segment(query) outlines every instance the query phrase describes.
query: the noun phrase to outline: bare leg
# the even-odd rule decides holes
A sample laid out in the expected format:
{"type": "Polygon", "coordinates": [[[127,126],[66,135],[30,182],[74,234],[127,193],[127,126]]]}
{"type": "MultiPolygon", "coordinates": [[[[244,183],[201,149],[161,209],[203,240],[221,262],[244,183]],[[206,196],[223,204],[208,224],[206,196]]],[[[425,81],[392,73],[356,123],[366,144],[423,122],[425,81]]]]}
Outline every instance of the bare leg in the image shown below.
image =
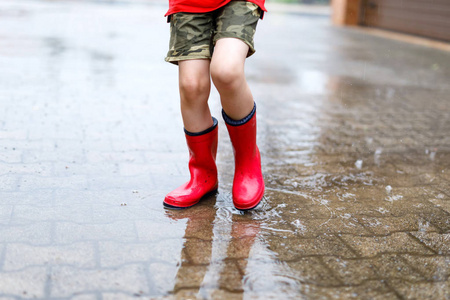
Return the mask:
{"type": "Polygon", "coordinates": [[[228,116],[235,120],[239,120],[245,117],[252,111],[254,105],[254,101],[249,87],[245,79],[244,66],[249,47],[241,40],[233,38],[224,38],[217,41],[214,51],[211,63],[211,74],[213,82],[217,89],[220,95],[222,107],[228,116]]]}
{"type": "Polygon", "coordinates": [[[211,86],[210,79],[210,60],[206,59],[200,60],[187,60],[179,62],[179,82],[181,111],[185,129],[190,132],[200,132],[209,128],[214,125],[212,119],[208,104],[208,100],[211,86]]]}
{"type": "Polygon", "coordinates": [[[189,162],[190,180],[176,189],[166,195],[163,203],[166,208],[186,208],[197,204],[204,196],[217,190],[218,183],[217,176],[217,168],[215,162],[217,149],[218,135],[218,128],[212,118],[208,105],[208,99],[211,85],[209,68],[210,60],[188,60],[179,63],[179,83],[181,103],[181,109],[185,130],[189,131],[185,135],[187,144],[189,151],[189,162]],[[200,135],[193,135],[189,133],[202,133],[200,135]],[[200,132],[210,129],[206,132],[200,132]]]}
{"type": "Polygon", "coordinates": [[[256,142],[256,109],[252,95],[248,85],[245,79],[244,68],[245,59],[248,51],[248,47],[245,43],[238,39],[230,38],[225,38],[217,41],[211,64],[211,74],[214,84],[220,93],[223,110],[226,113],[223,115],[228,130],[233,147],[235,160],[235,173],[233,181],[233,202],[236,208],[240,210],[247,210],[255,208],[260,202],[264,194],[264,182],[261,170],[261,163],[260,154],[256,142]]]}

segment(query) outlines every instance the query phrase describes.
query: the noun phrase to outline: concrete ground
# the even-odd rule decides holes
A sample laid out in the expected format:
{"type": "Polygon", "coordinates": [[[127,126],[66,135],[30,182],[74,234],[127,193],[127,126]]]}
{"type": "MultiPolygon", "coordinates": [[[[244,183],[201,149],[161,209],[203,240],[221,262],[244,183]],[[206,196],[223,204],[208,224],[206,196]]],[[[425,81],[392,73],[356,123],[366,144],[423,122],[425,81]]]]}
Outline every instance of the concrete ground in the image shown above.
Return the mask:
{"type": "MultiPolygon", "coordinates": [[[[233,208],[231,197],[233,155],[224,123],[219,119],[219,194],[186,211],[168,211],[161,206],[164,195],[188,179],[187,156],[178,101],[177,68],[163,61],[167,49],[169,30],[163,15],[167,7],[166,1],[32,1],[2,0],[0,10],[0,299],[195,299],[450,299],[450,53],[369,35],[360,31],[330,26],[327,11],[267,5],[272,10],[258,26],[256,41],[257,53],[247,61],[247,75],[258,106],[258,137],[266,186],[265,200],[255,211],[243,214],[233,208]]],[[[220,117],[219,95],[213,90],[210,102],[214,115],[220,117]]]]}

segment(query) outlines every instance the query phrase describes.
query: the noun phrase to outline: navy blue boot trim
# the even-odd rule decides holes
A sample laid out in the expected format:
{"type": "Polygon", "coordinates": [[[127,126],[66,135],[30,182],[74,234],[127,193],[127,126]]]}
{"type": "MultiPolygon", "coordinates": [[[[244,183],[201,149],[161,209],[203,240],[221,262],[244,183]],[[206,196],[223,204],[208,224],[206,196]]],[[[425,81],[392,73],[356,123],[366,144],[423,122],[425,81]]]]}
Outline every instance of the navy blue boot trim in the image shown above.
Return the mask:
{"type": "Polygon", "coordinates": [[[194,133],[192,132],[190,132],[185,129],[184,130],[185,134],[189,136],[198,136],[206,134],[212,131],[216,128],[218,124],[218,120],[216,118],[212,117],[213,122],[213,126],[203,131],[194,133]]]}
{"type": "Polygon", "coordinates": [[[222,110],[222,115],[224,120],[228,125],[235,126],[239,126],[244,124],[248,122],[254,115],[256,111],[256,103],[254,103],[254,106],[251,112],[247,116],[240,120],[235,120],[231,118],[227,115],[223,109],[222,110]]]}

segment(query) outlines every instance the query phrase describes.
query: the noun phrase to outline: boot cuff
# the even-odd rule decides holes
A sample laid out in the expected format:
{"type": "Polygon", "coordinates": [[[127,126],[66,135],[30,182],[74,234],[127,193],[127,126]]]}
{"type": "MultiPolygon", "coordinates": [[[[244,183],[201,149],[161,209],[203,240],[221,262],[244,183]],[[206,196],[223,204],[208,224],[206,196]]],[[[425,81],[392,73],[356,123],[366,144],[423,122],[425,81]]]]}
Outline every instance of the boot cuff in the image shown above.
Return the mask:
{"type": "Polygon", "coordinates": [[[200,136],[208,133],[212,131],[216,128],[218,124],[218,120],[216,118],[212,117],[213,122],[213,126],[203,131],[194,133],[192,132],[190,132],[185,129],[184,130],[185,134],[189,136],[200,136]]]}
{"type": "Polygon", "coordinates": [[[228,125],[235,126],[239,126],[244,124],[251,120],[254,115],[255,115],[256,109],[256,103],[254,103],[254,106],[252,110],[247,116],[240,120],[235,120],[231,118],[227,115],[223,109],[222,110],[222,115],[224,120],[228,125]]]}

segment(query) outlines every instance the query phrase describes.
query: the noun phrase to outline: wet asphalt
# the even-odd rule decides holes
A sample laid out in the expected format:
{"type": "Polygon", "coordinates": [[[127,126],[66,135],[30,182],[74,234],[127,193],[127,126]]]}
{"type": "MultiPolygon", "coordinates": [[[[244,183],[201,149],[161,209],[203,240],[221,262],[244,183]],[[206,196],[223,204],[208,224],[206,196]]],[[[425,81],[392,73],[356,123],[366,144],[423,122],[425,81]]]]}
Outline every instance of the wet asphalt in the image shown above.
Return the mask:
{"type": "Polygon", "coordinates": [[[211,92],[210,107],[219,122],[219,192],[191,209],[175,211],[162,208],[164,195],[188,179],[187,156],[179,107],[176,67],[163,61],[169,41],[169,27],[163,16],[168,4],[164,1],[4,1],[0,2],[0,299],[226,299],[450,299],[450,52],[369,35],[363,31],[331,26],[328,8],[268,6],[269,12],[259,24],[255,38],[257,53],[246,62],[247,77],[257,104],[259,145],[266,188],[264,200],[254,211],[243,213],[233,208],[231,193],[234,162],[229,138],[220,115],[220,101],[216,90],[211,92]]]}

